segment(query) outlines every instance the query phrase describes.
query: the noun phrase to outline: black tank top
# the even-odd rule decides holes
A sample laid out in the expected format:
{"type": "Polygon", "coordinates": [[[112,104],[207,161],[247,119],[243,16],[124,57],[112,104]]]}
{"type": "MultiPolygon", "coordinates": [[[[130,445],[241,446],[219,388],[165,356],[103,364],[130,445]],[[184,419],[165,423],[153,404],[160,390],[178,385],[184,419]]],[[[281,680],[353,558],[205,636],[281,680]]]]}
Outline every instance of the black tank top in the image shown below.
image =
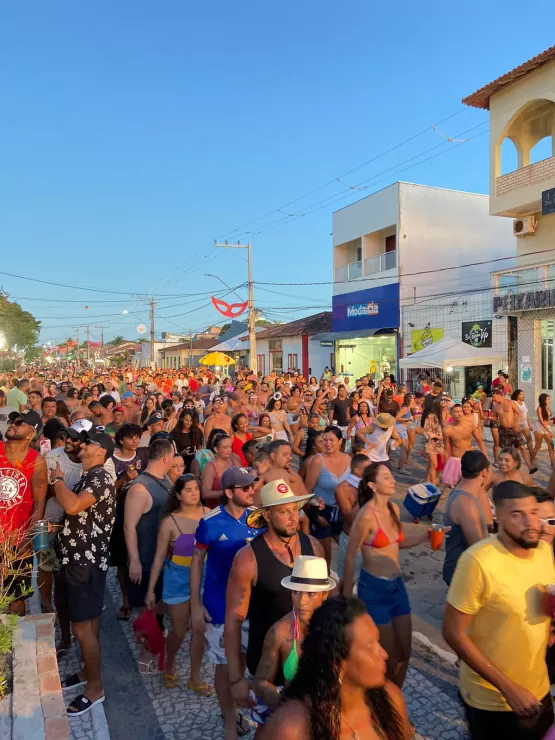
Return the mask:
{"type": "MultiPolygon", "coordinates": [[[[257,567],[257,582],[251,592],[249,611],[249,636],[247,652],[247,667],[254,676],[263,650],[264,640],[269,629],[273,624],[292,610],[291,590],[284,588],[281,584],[282,579],[291,575],[292,569],[276,557],[267,543],[264,535],[259,535],[250,543],[256,559],[257,567]]],[[[303,533],[298,531],[301,555],[314,555],[313,545],[309,537],[303,533]]]]}

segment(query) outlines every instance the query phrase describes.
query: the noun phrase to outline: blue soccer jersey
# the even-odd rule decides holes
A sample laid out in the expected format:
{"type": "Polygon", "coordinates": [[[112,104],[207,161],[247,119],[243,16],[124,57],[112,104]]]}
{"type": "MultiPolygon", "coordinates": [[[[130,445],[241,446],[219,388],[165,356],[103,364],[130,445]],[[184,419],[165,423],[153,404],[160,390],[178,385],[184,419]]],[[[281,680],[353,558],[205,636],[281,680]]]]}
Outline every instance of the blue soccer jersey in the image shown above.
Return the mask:
{"type": "Polygon", "coordinates": [[[246,522],[247,516],[255,509],[251,508],[245,510],[238,520],[228,513],[224,506],[220,505],[208,513],[200,520],[195,536],[195,547],[207,552],[203,602],[211,617],[214,624],[223,624],[225,620],[226,594],[226,588],[233,560],[238,551],[255,537],[261,533],[260,529],[248,527],[246,522]]]}

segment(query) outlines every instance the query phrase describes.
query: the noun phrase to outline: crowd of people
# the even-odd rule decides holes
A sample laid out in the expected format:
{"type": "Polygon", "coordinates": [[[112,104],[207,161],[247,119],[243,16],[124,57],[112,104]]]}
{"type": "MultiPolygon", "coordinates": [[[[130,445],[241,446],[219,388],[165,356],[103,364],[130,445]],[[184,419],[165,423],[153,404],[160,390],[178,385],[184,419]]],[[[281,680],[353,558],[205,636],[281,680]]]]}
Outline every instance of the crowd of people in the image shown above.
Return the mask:
{"type": "Polygon", "coordinates": [[[411,607],[400,566],[400,550],[430,542],[430,528],[402,521],[400,508],[392,499],[415,454],[427,459],[426,481],[446,490],[444,582],[449,586],[443,635],[461,660],[461,694],[473,738],[541,739],[554,721],[549,694],[551,616],[555,602],[553,552],[555,517],[551,480],[546,490],[534,485],[535,461],[544,440],[554,461],[549,397],[542,393],[531,424],[522,390],[512,390],[501,370],[488,397],[481,388],[459,402],[445,393],[440,379],[422,379],[415,394],[389,375],[376,385],[368,376],[355,380],[336,377],[327,369],[320,380],[295,372],[263,376],[239,369],[233,379],[204,370],[30,368],[0,377],[0,528],[11,543],[18,573],[4,580],[14,614],[24,614],[33,560],[31,541],[39,524],[49,521],[49,539],[38,551],[37,581],[43,610],[56,613],[60,637],[58,656],[71,647],[72,633],[78,643],[83,669],[64,678],[63,688],[83,687],[68,707],[68,716],[80,716],[105,699],[99,637],[107,572],[115,567],[121,594],[120,621],[133,619],[140,646],[137,670],[146,676],[160,672],[159,637],[164,634],[162,682],[169,691],[181,685],[175,660],[190,630],[188,689],[202,697],[217,696],[227,740],[247,734],[256,722],[258,739],[409,738],[413,731],[401,694],[411,655],[411,607]],[[201,677],[203,658],[215,666],[213,686],[201,677]],[[492,461],[483,437],[489,426],[494,447],[492,461]]]}

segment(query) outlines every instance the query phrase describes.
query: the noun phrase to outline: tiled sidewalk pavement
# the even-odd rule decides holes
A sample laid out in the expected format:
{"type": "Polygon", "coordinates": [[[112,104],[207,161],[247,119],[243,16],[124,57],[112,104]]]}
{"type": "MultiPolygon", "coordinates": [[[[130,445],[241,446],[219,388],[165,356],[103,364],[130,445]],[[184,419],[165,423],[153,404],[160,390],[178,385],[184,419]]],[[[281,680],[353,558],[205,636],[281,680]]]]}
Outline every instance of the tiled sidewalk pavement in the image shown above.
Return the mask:
{"type": "MultiPolygon", "coordinates": [[[[109,574],[106,597],[107,606],[102,618],[101,634],[103,675],[107,701],[81,718],[75,718],[70,721],[71,740],[114,740],[125,737],[139,737],[143,740],[215,740],[223,735],[219,709],[215,698],[201,698],[186,688],[189,667],[188,644],[181,651],[176,664],[181,686],[174,690],[164,689],[160,675],[144,676],[138,674],[136,664],[138,653],[130,622],[118,622],[116,615],[120,600],[118,584],[113,569],[109,574]]],[[[451,665],[416,642],[404,692],[410,715],[421,740],[466,740],[467,736],[462,709],[457,697],[456,673],[451,665]]],[[[61,676],[79,668],[77,650],[74,645],[68,656],[62,659],[60,667],[61,676]]],[[[203,678],[213,684],[213,667],[205,662],[203,668],[203,678]]],[[[76,692],[66,692],[67,704],[76,692]]]]}

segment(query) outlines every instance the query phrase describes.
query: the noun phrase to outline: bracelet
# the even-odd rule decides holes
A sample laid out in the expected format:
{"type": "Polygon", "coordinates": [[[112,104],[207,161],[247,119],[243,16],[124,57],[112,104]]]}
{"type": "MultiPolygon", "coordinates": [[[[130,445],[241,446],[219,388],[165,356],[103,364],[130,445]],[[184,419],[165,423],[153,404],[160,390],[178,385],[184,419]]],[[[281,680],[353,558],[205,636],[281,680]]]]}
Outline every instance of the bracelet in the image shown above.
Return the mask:
{"type": "Polygon", "coordinates": [[[54,478],[53,478],[51,482],[52,485],[57,482],[60,481],[64,481],[64,477],[62,476],[58,476],[54,478]]]}
{"type": "Polygon", "coordinates": [[[229,687],[231,687],[238,683],[245,678],[243,677],[245,676],[240,676],[239,678],[234,681],[229,681],[229,687]]]}

